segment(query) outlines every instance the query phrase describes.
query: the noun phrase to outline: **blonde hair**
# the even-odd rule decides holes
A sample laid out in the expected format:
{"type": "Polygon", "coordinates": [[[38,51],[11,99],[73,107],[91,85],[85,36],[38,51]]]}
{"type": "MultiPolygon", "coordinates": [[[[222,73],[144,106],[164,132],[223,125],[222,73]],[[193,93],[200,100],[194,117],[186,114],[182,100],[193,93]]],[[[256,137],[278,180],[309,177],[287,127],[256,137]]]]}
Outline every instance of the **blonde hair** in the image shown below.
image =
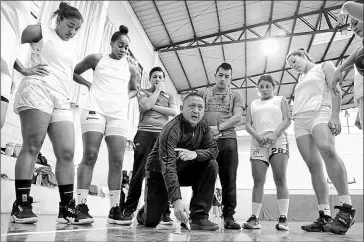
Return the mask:
{"type": "Polygon", "coordinates": [[[304,48],[300,48],[295,50],[290,51],[286,58],[286,62],[288,62],[288,58],[293,55],[296,56],[305,57],[311,62],[315,64],[315,62],[313,58],[306,52],[304,48]]]}

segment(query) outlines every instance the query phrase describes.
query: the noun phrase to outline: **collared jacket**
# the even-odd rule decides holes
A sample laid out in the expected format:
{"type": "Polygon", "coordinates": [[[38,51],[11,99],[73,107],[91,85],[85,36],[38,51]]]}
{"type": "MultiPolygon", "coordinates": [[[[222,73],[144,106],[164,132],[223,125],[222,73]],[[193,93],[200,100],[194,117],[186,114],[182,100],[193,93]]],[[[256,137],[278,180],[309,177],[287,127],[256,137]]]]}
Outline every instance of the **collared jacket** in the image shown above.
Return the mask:
{"type": "Polygon", "coordinates": [[[199,122],[194,129],[189,122],[184,119],[183,114],[177,116],[164,126],[153,148],[148,157],[146,164],[146,171],[161,172],[163,175],[170,203],[182,198],[179,184],[177,171],[184,166],[196,162],[206,162],[217,159],[218,149],[216,142],[211,134],[209,126],[204,118],[199,122]],[[176,148],[184,148],[197,153],[197,157],[191,161],[183,161],[179,159],[177,161],[177,153],[174,149],[176,148]]]}

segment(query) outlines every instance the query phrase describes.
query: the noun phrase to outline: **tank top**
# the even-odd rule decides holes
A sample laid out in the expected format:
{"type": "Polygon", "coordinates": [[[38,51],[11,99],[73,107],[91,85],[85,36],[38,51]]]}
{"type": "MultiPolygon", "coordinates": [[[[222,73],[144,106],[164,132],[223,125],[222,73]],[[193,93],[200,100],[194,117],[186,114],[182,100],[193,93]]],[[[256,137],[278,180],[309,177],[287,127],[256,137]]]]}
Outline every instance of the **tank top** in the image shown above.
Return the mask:
{"type": "Polygon", "coordinates": [[[325,74],[322,68],[323,63],[316,65],[310,70],[305,74],[301,75],[295,89],[295,93],[293,111],[293,116],[297,115],[297,114],[306,112],[313,111],[317,112],[321,106],[327,106],[332,107],[331,94],[329,89],[325,78],[325,74]]]}
{"type": "Polygon", "coordinates": [[[127,59],[123,58],[119,60],[113,59],[108,54],[104,54],[95,68],[92,85],[87,97],[84,109],[92,111],[95,111],[104,115],[118,119],[127,119],[129,99],[128,96],[128,86],[131,74],[130,75],[129,65],[127,59]]]}
{"type": "Polygon", "coordinates": [[[74,39],[67,41],[62,40],[52,28],[41,24],[42,34],[42,39],[36,43],[31,43],[31,58],[30,62],[32,67],[39,64],[47,64],[45,68],[49,71],[49,75],[43,77],[36,75],[26,77],[22,80],[30,80],[31,82],[46,86],[56,92],[61,94],[67,98],[69,98],[69,91],[70,85],[73,80],[73,74],[77,59],[77,47],[74,39]]]}
{"type": "Polygon", "coordinates": [[[281,106],[282,100],[286,98],[283,96],[273,96],[270,100],[265,100],[257,99],[252,101],[250,110],[251,112],[252,127],[254,128],[259,135],[270,133],[275,131],[283,121],[283,116],[281,106]]]}

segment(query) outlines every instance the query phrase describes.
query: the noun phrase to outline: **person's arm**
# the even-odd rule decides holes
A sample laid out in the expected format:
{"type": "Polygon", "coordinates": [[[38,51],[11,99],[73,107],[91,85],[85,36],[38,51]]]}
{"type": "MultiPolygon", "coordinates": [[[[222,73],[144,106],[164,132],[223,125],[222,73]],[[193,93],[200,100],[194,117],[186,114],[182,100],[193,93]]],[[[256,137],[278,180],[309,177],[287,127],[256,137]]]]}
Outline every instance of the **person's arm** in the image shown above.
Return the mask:
{"type": "Polygon", "coordinates": [[[45,67],[48,65],[44,64],[39,64],[33,67],[27,68],[26,69],[20,61],[21,60],[16,59],[16,60],[13,67],[16,70],[20,73],[25,76],[39,75],[40,76],[47,76],[49,73],[47,69],[45,67]]]}
{"type": "Polygon", "coordinates": [[[102,54],[91,54],[87,56],[82,60],[82,61],[77,64],[74,70],[73,79],[76,82],[82,85],[84,85],[88,87],[90,90],[91,84],[91,83],[82,77],[81,74],[90,69],[92,69],[94,70],[102,57],[102,54]]]}
{"type": "Polygon", "coordinates": [[[282,114],[283,121],[272,134],[269,134],[266,138],[267,141],[272,143],[276,141],[277,139],[281,134],[283,132],[290,126],[291,122],[291,117],[288,104],[285,97],[283,97],[281,102],[281,106],[282,114]]]}
{"type": "Polygon", "coordinates": [[[342,5],[338,20],[340,24],[344,24],[343,22],[346,17],[347,14],[362,22],[363,22],[363,3],[359,3],[352,1],[347,1],[342,5]],[[345,18],[343,17],[344,15],[345,17],[345,18]]]}
{"type": "Polygon", "coordinates": [[[343,77],[342,72],[351,67],[354,65],[356,56],[358,51],[361,47],[363,45],[359,45],[349,56],[335,71],[333,77],[332,81],[333,93],[336,95],[339,93],[335,91],[337,83],[341,86],[342,81],[343,77]]]}
{"type": "Polygon", "coordinates": [[[169,94],[168,94],[169,96],[168,107],[161,106],[154,104],[156,105],[152,106],[152,109],[158,112],[168,116],[172,116],[173,117],[177,115],[177,109],[175,100],[173,96],[169,94]]]}
{"type": "Polygon", "coordinates": [[[159,156],[161,167],[162,175],[163,175],[166,187],[169,197],[169,201],[173,203],[176,199],[182,199],[180,188],[180,185],[178,180],[177,167],[176,163],[177,161],[176,151],[175,150],[177,146],[179,135],[180,130],[175,127],[177,126],[169,126],[162,129],[159,138],[159,156]]]}
{"type": "Polygon", "coordinates": [[[218,129],[219,131],[223,131],[230,128],[235,127],[235,125],[239,123],[242,119],[242,116],[244,105],[243,97],[242,97],[241,93],[235,91],[236,95],[233,102],[234,107],[233,110],[233,116],[224,122],[218,125],[218,129]]]}
{"type": "Polygon", "coordinates": [[[42,32],[41,25],[39,24],[35,25],[28,25],[24,30],[22,33],[21,42],[22,44],[27,43],[35,43],[39,42],[42,38],[42,32]]]}
{"type": "Polygon", "coordinates": [[[139,104],[142,109],[146,111],[151,109],[155,104],[162,89],[159,89],[157,85],[154,91],[149,97],[146,95],[140,96],[140,98],[138,100],[139,104]]]}
{"type": "Polygon", "coordinates": [[[218,154],[218,149],[217,144],[210,131],[210,129],[206,121],[206,128],[205,132],[200,135],[204,135],[203,136],[201,144],[195,151],[197,155],[198,156],[194,159],[197,161],[204,161],[215,160],[218,154]]]}
{"type": "Polygon", "coordinates": [[[130,62],[129,65],[129,70],[131,75],[130,78],[128,85],[129,91],[137,91],[137,83],[138,73],[135,67],[130,62]]]}
{"type": "Polygon", "coordinates": [[[248,133],[255,139],[259,142],[261,138],[260,137],[258,133],[257,133],[255,129],[252,125],[251,110],[251,108],[249,107],[247,108],[246,117],[246,121],[245,128],[248,133]]]}
{"type": "Polygon", "coordinates": [[[335,67],[331,61],[330,61],[323,63],[323,70],[325,75],[325,79],[328,85],[329,90],[334,94],[332,89],[336,89],[336,91],[334,91],[339,93],[339,95],[331,95],[332,99],[332,113],[331,118],[328,124],[334,135],[338,135],[341,131],[341,125],[339,116],[341,108],[341,100],[342,102],[341,91],[337,84],[335,88],[333,85],[333,79],[335,71],[335,67]]]}

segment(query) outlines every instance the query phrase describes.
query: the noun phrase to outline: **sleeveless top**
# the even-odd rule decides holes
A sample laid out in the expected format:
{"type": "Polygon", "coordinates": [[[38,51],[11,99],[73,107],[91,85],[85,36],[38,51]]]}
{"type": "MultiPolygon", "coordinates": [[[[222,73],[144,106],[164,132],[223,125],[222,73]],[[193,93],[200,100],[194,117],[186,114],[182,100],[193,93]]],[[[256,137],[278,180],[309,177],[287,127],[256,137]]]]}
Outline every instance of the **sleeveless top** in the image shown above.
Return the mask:
{"type": "Polygon", "coordinates": [[[331,94],[327,83],[325,78],[325,74],[322,68],[322,64],[315,65],[311,70],[309,70],[306,74],[302,74],[295,89],[294,101],[293,112],[293,116],[296,116],[297,114],[306,112],[313,111],[317,112],[321,106],[327,106],[332,107],[331,94]]]}
{"type": "Polygon", "coordinates": [[[275,131],[278,127],[283,121],[283,115],[281,107],[282,100],[286,98],[283,96],[273,96],[270,100],[265,100],[257,99],[252,101],[250,110],[251,112],[252,127],[256,130],[259,135],[270,133],[275,131]]]}
{"type": "Polygon", "coordinates": [[[45,76],[41,76],[35,75],[26,77],[22,80],[28,80],[39,85],[43,85],[52,90],[63,95],[67,98],[69,98],[69,92],[70,84],[73,80],[73,74],[77,59],[77,46],[74,39],[67,41],[62,40],[52,28],[41,24],[42,32],[42,39],[36,43],[31,43],[31,67],[40,64],[47,64],[45,68],[49,71],[49,75],[45,76]]]}
{"type": "Polygon", "coordinates": [[[94,71],[94,76],[91,88],[87,97],[84,109],[92,111],[95,111],[104,115],[118,119],[127,119],[129,99],[128,96],[128,86],[131,74],[130,75],[129,65],[126,57],[119,60],[113,59],[107,54],[103,54],[103,55],[96,67],[94,71]]]}

